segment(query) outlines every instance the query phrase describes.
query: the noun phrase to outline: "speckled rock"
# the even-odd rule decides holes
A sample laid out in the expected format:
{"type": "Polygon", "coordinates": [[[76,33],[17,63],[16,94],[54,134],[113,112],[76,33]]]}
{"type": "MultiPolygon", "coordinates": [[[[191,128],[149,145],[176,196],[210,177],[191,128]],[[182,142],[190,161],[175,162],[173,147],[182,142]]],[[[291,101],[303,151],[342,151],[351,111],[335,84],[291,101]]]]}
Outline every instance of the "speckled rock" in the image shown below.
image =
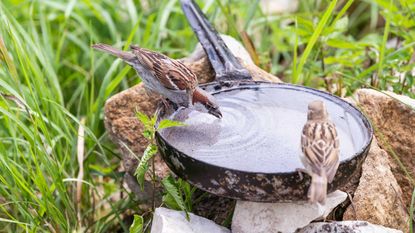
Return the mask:
{"type": "Polygon", "coordinates": [[[185,217],[185,213],[182,211],[177,211],[161,207],[156,209],[154,215],[152,224],[151,233],[214,233],[230,233],[229,229],[218,225],[212,221],[202,217],[189,213],[190,217],[189,222],[185,217]]]}
{"type": "Polygon", "coordinates": [[[409,209],[411,199],[411,195],[414,188],[410,181],[398,164],[397,157],[404,165],[413,178],[415,175],[415,100],[406,96],[398,95],[388,91],[384,93],[370,89],[360,89],[355,94],[356,99],[363,112],[370,118],[375,129],[375,133],[379,141],[379,145],[390,154],[392,171],[396,178],[403,192],[403,199],[406,207],[409,209]]]}
{"type": "Polygon", "coordinates": [[[309,224],[313,220],[324,218],[337,206],[347,198],[347,194],[338,190],[329,194],[325,205],[313,204],[304,201],[288,203],[261,203],[242,201],[237,201],[232,221],[232,233],[271,233],[275,232],[290,233],[309,224]]]}
{"type": "Polygon", "coordinates": [[[372,223],[398,229],[407,232],[408,226],[408,216],[404,208],[402,200],[402,192],[396,180],[391,171],[389,164],[389,159],[387,153],[378,146],[375,138],[374,138],[366,160],[362,167],[362,173],[359,185],[354,194],[351,205],[347,209],[343,216],[343,220],[361,220],[368,221],[372,223]]]}
{"type": "Polygon", "coordinates": [[[377,225],[372,224],[364,221],[343,221],[339,222],[332,222],[326,223],[322,222],[318,223],[313,223],[307,226],[300,230],[295,231],[295,233],[353,233],[402,233],[402,231],[377,225]]]}
{"type": "MultiPolygon", "coordinates": [[[[144,151],[148,143],[146,139],[141,134],[143,127],[135,116],[136,111],[142,112],[148,115],[153,115],[156,109],[157,103],[160,102],[160,96],[153,94],[148,94],[144,88],[143,84],[139,84],[113,96],[106,101],[104,112],[104,123],[110,137],[118,146],[123,156],[123,160],[124,170],[132,176],[138,163],[137,157],[140,157],[144,151]]],[[[254,65],[247,52],[240,43],[231,37],[227,36],[222,36],[225,42],[236,57],[241,60],[243,65],[248,69],[255,80],[261,80],[277,82],[281,82],[278,78],[268,73],[254,65]]],[[[213,81],[215,74],[202,48],[198,45],[192,55],[187,58],[180,59],[198,76],[199,83],[204,83],[213,81]]],[[[169,170],[159,156],[156,156],[156,173],[162,177],[168,174],[169,170]]],[[[134,182],[130,179],[127,183],[130,187],[134,182]]],[[[131,187],[131,190],[137,190],[137,187],[131,187]]]]}

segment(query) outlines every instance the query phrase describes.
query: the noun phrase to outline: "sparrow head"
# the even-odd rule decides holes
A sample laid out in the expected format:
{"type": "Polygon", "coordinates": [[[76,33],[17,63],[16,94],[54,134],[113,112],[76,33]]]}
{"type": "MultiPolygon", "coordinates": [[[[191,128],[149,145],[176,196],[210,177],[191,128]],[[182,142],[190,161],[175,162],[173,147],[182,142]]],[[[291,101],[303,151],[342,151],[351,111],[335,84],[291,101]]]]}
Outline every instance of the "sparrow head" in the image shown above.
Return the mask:
{"type": "Polygon", "coordinates": [[[219,105],[217,103],[215,98],[210,94],[199,88],[198,89],[197,87],[193,93],[192,103],[194,107],[196,110],[201,112],[208,113],[218,118],[222,118],[222,114],[219,109],[219,105]]]}
{"type": "Polygon", "coordinates": [[[308,112],[307,119],[310,120],[326,120],[328,116],[328,114],[325,106],[323,102],[318,100],[317,101],[313,101],[309,103],[308,108],[308,112]]]}

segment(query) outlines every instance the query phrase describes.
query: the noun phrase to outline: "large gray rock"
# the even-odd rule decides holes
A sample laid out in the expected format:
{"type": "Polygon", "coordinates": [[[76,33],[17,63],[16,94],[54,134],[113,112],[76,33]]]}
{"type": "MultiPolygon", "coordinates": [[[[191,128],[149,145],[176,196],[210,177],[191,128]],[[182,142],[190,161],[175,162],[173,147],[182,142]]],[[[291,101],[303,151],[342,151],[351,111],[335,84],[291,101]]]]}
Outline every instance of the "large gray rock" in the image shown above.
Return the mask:
{"type": "Polygon", "coordinates": [[[275,232],[290,233],[309,224],[313,220],[324,218],[337,206],[347,198],[347,194],[340,191],[336,191],[330,194],[329,194],[325,205],[313,204],[303,201],[304,202],[282,203],[258,203],[254,202],[238,201],[236,205],[232,222],[232,233],[271,233],[275,232]]]}
{"type": "Polygon", "coordinates": [[[377,225],[372,224],[364,221],[342,221],[340,222],[333,222],[327,223],[325,222],[313,223],[307,226],[300,230],[298,230],[294,233],[353,233],[402,233],[402,231],[377,225]]]}
{"type": "Polygon", "coordinates": [[[218,225],[212,221],[202,217],[190,213],[190,221],[187,220],[183,211],[177,211],[161,207],[156,209],[153,218],[151,233],[214,233],[230,233],[229,229],[218,225]]]}
{"type": "Polygon", "coordinates": [[[403,191],[403,200],[407,209],[409,209],[412,193],[414,186],[410,177],[415,177],[415,100],[403,95],[398,95],[391,92],[381,92],[370,89],[361,89],[355,92],[355,98],[358,105],[369,118],[374,126],[380,147],[387,151],[390,156],[390,164],[394,175],[403,191]],[[402,164],[409,173],[409,177],[399,164],[402,164]]]}
{"type": "Polygon", "coordinates": [[[355,192],[352,202],[344,214],[344,220],[364,220],[377,224],[398,229],[407,232],[409,220],[408,211],[410,205],[411,195],[413,187],[408,177],[399,164],[403,164],[413,178],[415,174],[415,100],[411,99],[407,97],[388,92],[384,93],[369,89],[361,89],[355,92],[354,99],[355,103],[370,119],[375,129],[375,133],[379,141],[379,147],[376,140],[373,141],[369,154],[362,168],[362,174],[359,185],[355,192]]]}
{"type": "Polygon", "coordinates": [[[378,146],[376,138],[374,138],[367,157],[362,167],[362,173],[359,185],[354,194],[351,205],[347,209],[343,216],[343,220],[364,220],[372,223],[394,228],[407,232],[408,226],[408,215],[405,210],[402,201],[402,192],[389,166],[389,159],[387,153],[378,146]]]}

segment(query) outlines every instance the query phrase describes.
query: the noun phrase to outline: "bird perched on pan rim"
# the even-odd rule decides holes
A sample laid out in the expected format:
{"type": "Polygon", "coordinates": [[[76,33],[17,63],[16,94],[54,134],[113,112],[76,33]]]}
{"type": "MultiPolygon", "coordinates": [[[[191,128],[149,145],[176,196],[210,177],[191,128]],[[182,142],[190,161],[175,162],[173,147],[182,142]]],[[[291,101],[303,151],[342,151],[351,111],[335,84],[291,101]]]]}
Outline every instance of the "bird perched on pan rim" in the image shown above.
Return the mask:
{"type": "Polygon", "coordinates": [[[181,62],[170,58],[162,54],[132,45],[130,47],[132,52],[121,51],[109,45],[103,44],[94,44],[93,48],[116,56],[120,58],[135,69],[140,76],[147,89],[160,94],[174,103],[181,107],[192,108],[198,111],[208,113],[218,118],[222,117],[219,107],[214,97],[209,93],[198,87],[198,83],[196,75],[181,62]]]}
{"type": "Polygon", "coordinates": [[[303,128],[301,139],[301,148],[303,153],[301,159],[306,171],[311,176],[312,181],[308,191],[309,202],[314,203],[318,202],[324,205],[327,194],[327,184],[333,181],[335,175],[339,165],[339,141],[334,123],[329,120],[326,108],[322,101],[312,101],[308,106],[308,110],[307,121],[303,128]]]}

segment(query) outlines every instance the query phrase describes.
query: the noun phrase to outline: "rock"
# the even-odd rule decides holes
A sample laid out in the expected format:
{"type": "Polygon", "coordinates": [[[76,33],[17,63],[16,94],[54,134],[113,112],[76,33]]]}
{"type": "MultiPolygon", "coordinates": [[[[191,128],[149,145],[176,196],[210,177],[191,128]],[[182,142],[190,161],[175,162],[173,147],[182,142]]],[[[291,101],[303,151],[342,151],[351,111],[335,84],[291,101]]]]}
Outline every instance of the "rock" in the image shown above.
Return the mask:
{"type": "Polygon", "coordinates": [[[261,203],[241,201],[237,201],[232,222],[232,233],[268,233],[275,232],[290,233],[309,224],[312,221],[317,219],[324,218],[337,206],[347,198],[347,194],[338,190],[328,195],[325,207],[318,204],[311,204],[307,202],[285,203],[261,203]]]}
{"type": "MultiPolygon", "coordinates": [[[[230,36],[221,34],[221,37],[232,53],[242,61],[243,61],[247,64],[254,64],[254,63],[248,52],[243,46],[242,44],[237,41],[237,40],[230,36]]],[[[203,59],[206,55],[200,43],[198,43],[195,48],[193,52],[188,57],[181,59],[182,62],[187,63],[191,66],[190,64],[196,61],[203,59]]]]}
{"type": "MultiPolygon", "coordinates": [[[[105,126],[112,141],[117,144],[123,156],[123,162],[124,170],[132,176],[135,171],[138,162],[137,157],[140,157],[149,143],[142,135],[142,126],[135,115],[136,111],[140,111],[148,115],[153,115],[156,109],[156,106],[160,99],[159,95],[149,95],[145,90],[143,84],[139,84],[113,96],[106,101],[104,112],[104,120],[105,126]]],[[[230,49],[237,58],[248,60],[241,63],[248,69],[255,80],[261,80],[277,82],[281,82],[278,78],[268,73],[254,65],[247,52],[240,43],[231,37],[227,36],[222,36],[230,49]]],[[[182,60],[198,77],[199,82],[202,83],[213,81],[215,74],[202,48],[199,46],[191,56],[182,60]]],[[[163,177],[169,173],[169,169],[157,154],[155,166],[157,175],[163,177]]],[[[134,183],[132,179],[128,179],[127,183],[131,190],[139,190],[136,182],[133,188],[134,183]]]]}
{"type": "Polygon", "coordinates": [[[192,196],[192,201],[194,204],[192,209],[193,213],[205,218],[209,219],[220,225],[225,224],[230,224],[229,217],[233,214],[236,203],[236,200],[224,197],[222,197],[197,189],[192,196]]]}
{"type": "Polygon", "coordinates": [[[397,182],[390,169],[388,156],[386,152],[379,147],[375,138],[374,138],[367,157],[362,166],[362,174],[360,180],[359,185],[354,194],[351,205],[347,209],[343,216],[343,220],[364,220],[372,223],[394,228],[407,232],[408,227],[407,223],[408,217],[402,202],[402,192],[397,182]]]}
{"type": "Polygon", "coordinates": [[[168,209],[166,208],[160,207],[155,210],[153,218],[151,233],[208,233],[230,233],[229,229],[223,227],[216,224],[212,221],[196,215],[189,213],[190,217],[190,221],[187,220],[183,211],[177,211],[168,209]]]}
{"type": "Polygon", "coordinates": [[[411,195],[414,188],[414,183],[413,179],[407,176],[404,171],[399,165],[399,163],[403,164],[411,177],[415,177],[415,100],[405,96],[395,94],[391,92],[381,92],[370,89],[360,89],[355,94],[358,104],[366,115],[370,118],[375,129],[375,133],[379,141],[379,145],[392,156],[391,161],[392,171],[396,178],[403,192],[403,199],[406,207],[409,209],[411,199],[411,195]]]}
{"type": "Polygon", "coordinates": [[[377,225],[372,224],[364,221],[343,221],[339,222],[332,222],[328,223],[322,222],[316,223],[312,223],[302,229],[295,231],[295,233],[317,233],[315,232],[322,233],[361,233],[402,233],[402,231],[377,225]]]}
{"type": "Polygon", "coordinates": [[[299,3],[299,1],[297,0],[261,0],[260,3],[261,10],[262,10],[264,14],[269,15],[276,14],[291,13],[297,11],[299,3]]]}

